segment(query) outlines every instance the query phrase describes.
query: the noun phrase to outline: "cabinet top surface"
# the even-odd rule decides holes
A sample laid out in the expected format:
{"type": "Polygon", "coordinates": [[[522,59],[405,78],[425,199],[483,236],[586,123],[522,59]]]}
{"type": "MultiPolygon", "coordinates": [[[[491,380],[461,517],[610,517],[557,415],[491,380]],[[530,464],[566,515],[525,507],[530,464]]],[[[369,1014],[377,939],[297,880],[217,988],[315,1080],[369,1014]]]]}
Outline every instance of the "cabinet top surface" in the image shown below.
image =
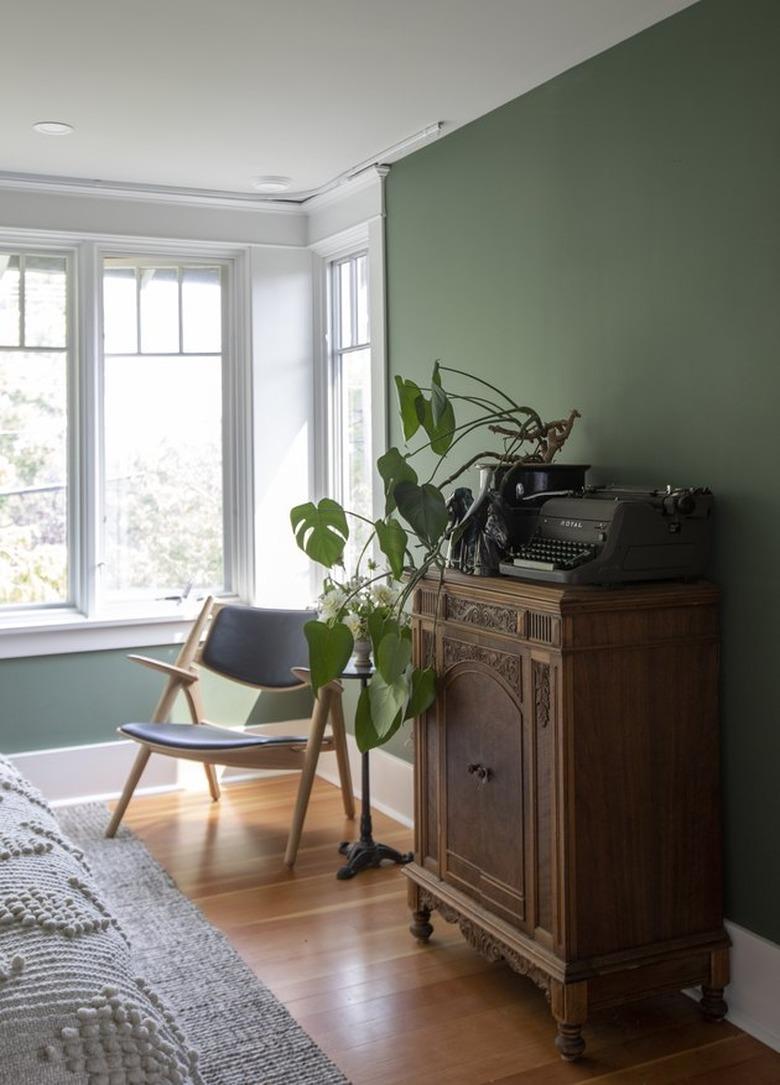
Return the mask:
{"type": "MultiPolygon", "coordinates": [[[[674,606],[710,605],[717,603],[719,596],[718,586],[706,580],[686,581],[658,581],[608,587],[596,586],[572,586],[521,580],[514,577],[479,577],[448,569],[444,575],[444,585],[449,588],[464,589],[484,597],[508,597],[518,602],[526,600],[537,605],[543,604],[561,611],[592,610],[674,606]]],[[[438,584],[438,575],[426,578],[426,586],[438,584]]]]}

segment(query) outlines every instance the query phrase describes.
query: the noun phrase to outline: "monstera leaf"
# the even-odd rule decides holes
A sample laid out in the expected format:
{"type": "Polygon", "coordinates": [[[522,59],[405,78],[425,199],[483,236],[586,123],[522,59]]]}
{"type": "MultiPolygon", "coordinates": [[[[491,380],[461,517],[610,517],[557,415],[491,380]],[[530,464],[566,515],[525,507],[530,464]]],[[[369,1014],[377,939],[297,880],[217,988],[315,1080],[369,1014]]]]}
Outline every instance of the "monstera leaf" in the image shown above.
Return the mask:
{"type": "Polygon", "coordinates": [[[400,727],[403,722],[403,714],[399,711],[387,732],[380,736],[377,732],[371,714],[371,709],[369,688],[361,690],[355,717],[355,736],[358,749],[363,753],[385,744],[400,727]]]}
{"type": "Polygon", "coordinates": [[[364,753],[383,744],[383,740],[377,733],[372,720],[369,692],[369,688],[362,688],[359,697],[355,715],[355,739],[360,752],[364,753]]]}
{"type": "Polygon", "coordinates": [[[376,667],[379,674],[389,683],[395,682],[403,676],[411,661],[412,647],[410,638],[402,636],[399,632],[391,630],[385,633],[379,645],[376,655],[376,667]]]}
{"type": "Polygon", "coordinates": [[[433,368],[431,391],[431,428],[425,427],[430,438],[433,451],[440,455],[445,454],[452,443],[456,424],[453,406],[442,387],[438,361],[433,368]]]}
{"type": "Polygon", "coordinates": [[[405,714],[405,719],[410,719],[422,715],[434,702],[436,695],[436,675],[433,667],[422,669],[417,668],[412,672],[411,681],[411,693],[405,714]]]}
{"type": "Polygon", "coordinates": [[[309,647],[311,682],[315,694],[320,687],[339,677],[344,670],[352,654],[354,643],[352,634],[347,626],[341,623],[331,625],[313,619],[304,625],[304,631],[309,647]]]}
{"type": "Polygon", "coordinates": [[[293,531],[299,547],[313,560],[329,568],[341,562],[346,542],[349,536],[349,529],[343,508],[337,502],[324,497],[316,506],[312,501],[292,508],[290,515],[293,531]]]}
{"type": "Polygon", "coordinates": [[[409,524],[417,536],[429,547],[433,547],[443,534],[447,526],[448,518],[447,510],[443,495],[438,488],[429,483],[419,486],[414,483],[404,481],[395,485],[394,494],[398,509],[401,515],[409,524]]]}
{"type": "Polygon", "coordinates": [[[402,577],[408,540],[408,535],[397,519],[389,516],[384,520],[377,520],[374,525],[380,549],[387,559],[393,575],[398,581],[402,577]]]}
{"type": "Polygon", "coordinates": [[[377,469],[383,481],[386,500],[385,515],[389,516],[396,507],[394,492],[396,484],[401,481],[418,482],[418,476],[407,460],[396,447],[392,447],[377,460],[377,469]]]}
{"type": "Polygon", "coordinates": [[[395,380],[399,401],[399,405],[405,440],[409,441],[419,428],[421,424],[421,419],[418,404],[424,398],[418,385],[414,382],[396,375],[395,380]]]}
{"type": "Polygon", "coordinates": [[[392,682],[387,682],[379,671],[374,674],[368,686],[371,719],[375,730],[382,742],[387,741],[389,734],[397,728],[403,720],[411,689],[411,677],[408,670],[392,682]]]}

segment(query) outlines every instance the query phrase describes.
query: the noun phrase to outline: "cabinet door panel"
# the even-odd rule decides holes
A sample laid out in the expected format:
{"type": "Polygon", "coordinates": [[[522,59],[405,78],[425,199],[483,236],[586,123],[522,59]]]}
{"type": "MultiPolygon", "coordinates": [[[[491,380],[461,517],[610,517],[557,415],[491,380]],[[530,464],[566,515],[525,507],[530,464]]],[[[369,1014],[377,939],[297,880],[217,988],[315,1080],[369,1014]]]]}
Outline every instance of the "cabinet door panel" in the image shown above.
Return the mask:
{"type": "Polygon", "coordinates": [[[490,679],[468,665],[448,675],[443,693],[445,726],[444,743],[444,767],[446,803],[444,822],[447,878],[460,888],[469,889],[478,894],[482,857],[482,789],[474,770],[480,763],[481,747],[482,700],[485,686],[494,684],[490,679]]]}
{"type": "Polygon", "coordinates": [[[484,723],[482,730],[481,761],[489,774],[484,783],[479,785],[481,801],[482,882],[481,889],[483,899],[495,909],[510,913],[513,918],[524,918],[525,866],[524,829],[526,824],[522,717],[518,704],[494,679],[483,691],[485,695],[483,703],[484,723]]]}
{"type": "Polygon", "coordinates": [[[444,635],[442,648],[446,666],[440,697],[440,762],[443,781],[442,876],[511,922],[522,923],[525,919],[525,873],[528,789],[522,705],[522,659],[519,650],[510,651],[471,640],[464,641],[444,635]]]}

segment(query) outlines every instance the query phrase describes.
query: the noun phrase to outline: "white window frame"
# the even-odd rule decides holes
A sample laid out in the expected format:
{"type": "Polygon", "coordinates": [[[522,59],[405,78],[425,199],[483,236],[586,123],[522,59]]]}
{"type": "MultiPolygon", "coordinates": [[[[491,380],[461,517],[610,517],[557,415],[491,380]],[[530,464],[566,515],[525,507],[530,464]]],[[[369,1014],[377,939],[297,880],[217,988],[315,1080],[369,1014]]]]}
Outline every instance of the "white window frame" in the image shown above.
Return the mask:
{"type": "Polygon", "coordinates": [[[182,638],[199,603],[193,599],[180,606],[167,600],[109,607],[100,603],[102,436],[103,425],[102,290],[103,258],[118,256],[219,264],[223,269],[223,308],[226,332],[222,347],[223,387],[223,494],[225,533],[224,566],[231,593],[223,597],[247,602],[253,598],[255,574],[253,492],[251,316],[249,248],[143,238],[65,234],[60,232],[0,230],[0,248],[66,254],[69,262],[68,324],[69,330],[69,529],[69,603],[5,608],[0,613],[0,658],[172,643],[182,638]]]}
{"type": "Polygon", "coordinates": [[[375,465],[388,446],[386,317],[385,312],[385,264],[384,219],[379,216],[313,245],[315,366],[314,372],[315,436],[314,446],[315,452],[314,472],[315,500],[325,496],[334,496],[338,466],[337,443],[334,439],[334,428],[338,420],[334,417],[332,379],[332,345],[328,339],[332,319],[329,280],[332,265],[344,259],[364,253],[368,254],[369,328],[371,359],[371,421],[373,474],[372,501],[374,520],[384,515],[383,487],[375,465]]]}

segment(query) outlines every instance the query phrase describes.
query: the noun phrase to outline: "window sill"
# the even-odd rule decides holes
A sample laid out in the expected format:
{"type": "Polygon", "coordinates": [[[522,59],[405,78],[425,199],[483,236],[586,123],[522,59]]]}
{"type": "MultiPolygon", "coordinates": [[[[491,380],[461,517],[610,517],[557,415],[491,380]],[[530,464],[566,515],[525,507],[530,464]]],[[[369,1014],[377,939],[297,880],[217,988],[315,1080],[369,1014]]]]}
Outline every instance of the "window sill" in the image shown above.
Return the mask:
{"type": "Polygon", "coordinates": [[[183,640],[199,608],[189,608],[161,613],[112,613],[90,618],[72,610],[48,611],[9,615],[0,620],[0,659],[142,647],[147,646],[176,644],[183,640]]]}

